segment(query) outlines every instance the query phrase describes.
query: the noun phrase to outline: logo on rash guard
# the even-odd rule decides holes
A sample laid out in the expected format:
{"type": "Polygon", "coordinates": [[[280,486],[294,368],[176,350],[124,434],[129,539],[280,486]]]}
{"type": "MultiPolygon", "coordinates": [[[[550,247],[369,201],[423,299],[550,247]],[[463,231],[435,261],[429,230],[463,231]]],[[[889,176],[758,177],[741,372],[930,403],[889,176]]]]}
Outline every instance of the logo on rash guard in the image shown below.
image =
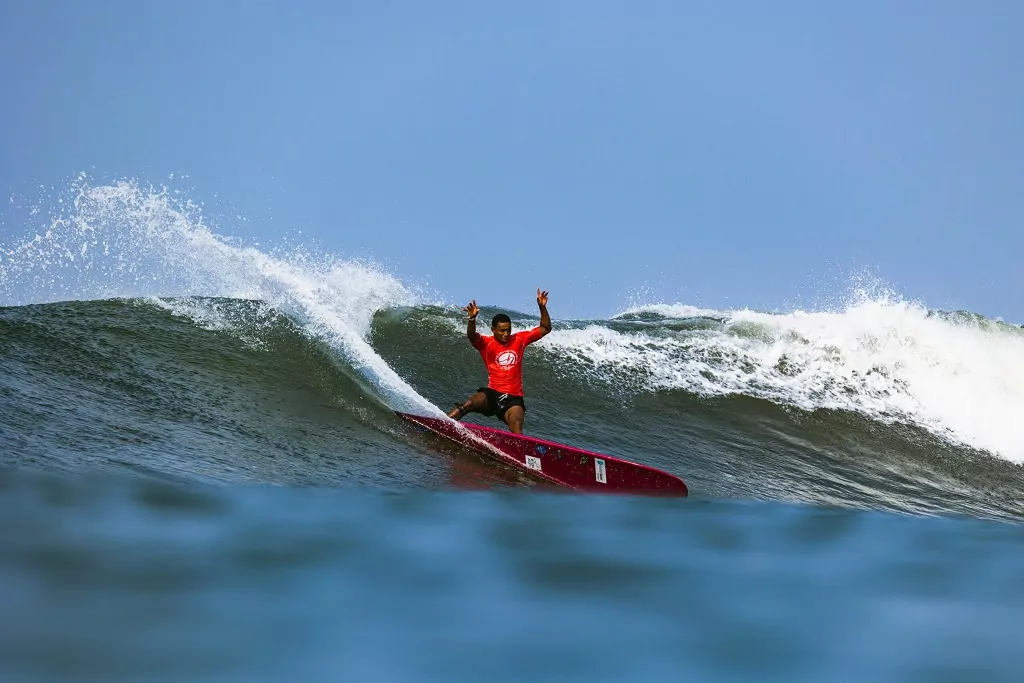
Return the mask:
{"type": "Polygon", "coordinates": [[[517,352],[510,350],[499,353],[496,359],[497,364],[503,369],[510,369],[517,363],[518,359],[517,352]]]}

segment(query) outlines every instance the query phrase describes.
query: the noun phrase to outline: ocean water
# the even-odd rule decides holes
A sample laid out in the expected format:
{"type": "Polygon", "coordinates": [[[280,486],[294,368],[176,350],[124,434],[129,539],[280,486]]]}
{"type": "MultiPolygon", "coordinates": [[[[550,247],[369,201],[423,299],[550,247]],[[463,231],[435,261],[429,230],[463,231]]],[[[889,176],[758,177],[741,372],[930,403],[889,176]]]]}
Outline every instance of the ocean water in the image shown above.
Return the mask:
{"type": "MultiPolygon", "coordinates": [[[[638,306],[605,320],[555,320],[554,331],[525,354],[528,433],[659,467],[685,479],[692,493],[687,500],[560,493],[478,454],[409,428],[392,411],[438,415],[484,379],[480,358],[465,341],[459,307],[414,289],[380,267],[303,250],[271,251],[220,236],[188,202],[126,182],[101,187],[81,183],[60,214],[34,238],[0,241],[0,638],[0,677],[6,680],[367,680],[1018,681],[1024,664],[1024,335],[1019,327],[965,312],[942,312],[887,296],[862,296],[835,310],[770,314],[746,310],[716,311],[669,303],[638,306]]],[[[511,310],[515,327],[533,326],[537,318],[511,310]]]]}

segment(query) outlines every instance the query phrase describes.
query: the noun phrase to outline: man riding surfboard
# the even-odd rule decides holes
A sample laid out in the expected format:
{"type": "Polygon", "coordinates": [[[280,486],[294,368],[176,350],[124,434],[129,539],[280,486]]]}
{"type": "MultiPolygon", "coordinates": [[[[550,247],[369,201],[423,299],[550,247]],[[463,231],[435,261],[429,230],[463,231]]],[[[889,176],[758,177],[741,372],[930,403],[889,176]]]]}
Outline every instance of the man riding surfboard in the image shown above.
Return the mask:
{"type": "Polygon", "coordinates": [[[455,407],[447,416],[458,421],[467,413],[475,412],[497,417],[505,422],[513,433],[522,434],[525,411],[522,382],[522,356],[526,346],[540,339],[551,331],[551,321],[547,310],[548,292],[537,289],[537,302],[540,312],[539,326],[527,331],[512,333],[511,319],[501,312],[493,317],[491,325],[492,336],[483,336],[476,332],[476,320],[479,310],[474,299],[463,309],[467,314],[467,337],[472,345],[479,351],[488,371],[488,385],[480,388],[462,404],[455,407]]]}

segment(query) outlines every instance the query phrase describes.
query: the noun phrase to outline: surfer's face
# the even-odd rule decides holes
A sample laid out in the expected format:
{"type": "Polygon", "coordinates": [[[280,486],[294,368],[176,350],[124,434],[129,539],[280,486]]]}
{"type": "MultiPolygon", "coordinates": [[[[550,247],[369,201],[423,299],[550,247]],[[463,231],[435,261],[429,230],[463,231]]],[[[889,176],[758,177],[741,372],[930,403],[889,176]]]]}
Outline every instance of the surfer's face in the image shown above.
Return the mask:
{"type": "Polygon", "coordinates": [[[505,322],[500,322],[491,328],[495,340],[502,344],[507,343],[510,337],[512,329],[511,323],[505,322]]]}

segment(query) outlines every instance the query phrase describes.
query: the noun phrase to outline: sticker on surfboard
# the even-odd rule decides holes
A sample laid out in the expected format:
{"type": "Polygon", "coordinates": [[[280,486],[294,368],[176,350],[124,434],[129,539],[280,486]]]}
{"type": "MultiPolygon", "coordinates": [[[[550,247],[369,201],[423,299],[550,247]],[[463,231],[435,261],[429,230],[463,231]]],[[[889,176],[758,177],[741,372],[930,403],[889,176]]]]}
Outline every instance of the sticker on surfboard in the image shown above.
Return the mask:
{"type": "Polygon", "coordinates": [[[526,466],[532,469],[540,471],[542,469],[541,465],[541,461],[538,457],[526,455],[526,466]]]}
{"type": "Polygon", "coordinates": [[[604,459],[594,458],[595,468],[595,473],[596,481],[600,483],[607,484],[606,469],[604,459]]]}

